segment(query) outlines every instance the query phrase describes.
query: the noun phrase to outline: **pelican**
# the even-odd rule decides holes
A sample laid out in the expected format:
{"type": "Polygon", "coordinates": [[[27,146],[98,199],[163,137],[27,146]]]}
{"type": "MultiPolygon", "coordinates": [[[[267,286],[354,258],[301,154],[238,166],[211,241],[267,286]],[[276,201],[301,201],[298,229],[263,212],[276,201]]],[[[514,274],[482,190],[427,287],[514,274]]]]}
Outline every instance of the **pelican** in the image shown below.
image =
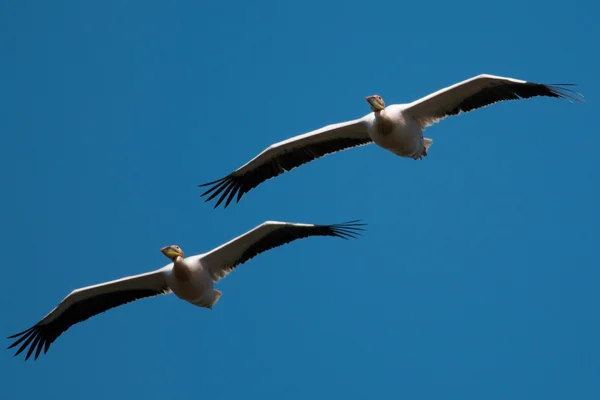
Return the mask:
{"type": "Polygon", "coordinates": [[[372,112],[358,119],[329,125],[313,131],[273,144],[248,162],[230,174],[218,180],[199,185],[201,187],[210,186],[200,197],[211,195],[206,198],[207,202],[218,196],[214,209],[225,200],[224,209],[237,196],[236,204],[248,192],[263,182],[328,154],[352,148],[374,143],[398,156],[420,160],[427,155],[433,139],[423,137],[423,129],[449,116],[478,109],[501,101],[523,99],[540,96],[563,98],[577,102],[583,102],[582,95],[566,88],[573,84],[542,84],[504,77],[482,74],[440,90],[408,104],[393,104],[386,107],[383,99],[378,94],[365,97],[372,112]]]}
{"type": "Polygon", "coordinates": [[[207,253],[185,257],[182,249],[176,245],[163,247],[160,251],[173,262],[152,272],[127,277],[74,290],[67,296],[49,313],[31,328],[11,336],[7,339],[17,339],[7,348],[9,349],[21,344],[15,356],[29,348],[25,360],[29,359],[35,350],[35,361],[43,349],[45,354],[53,342],[64,332],[72,326],[89,318],[111,309],[139,299],[174,293],[178,298],[198,307],[212,309],[223,293],[214,288],[214,284],[229,274],[233,269],[263,252],[309,236],[331,236],[345,239],[356,238],[363,231],[366,224],[356,221],[330,225],[319,225],[272,221],[268,221],[207,253]]]}

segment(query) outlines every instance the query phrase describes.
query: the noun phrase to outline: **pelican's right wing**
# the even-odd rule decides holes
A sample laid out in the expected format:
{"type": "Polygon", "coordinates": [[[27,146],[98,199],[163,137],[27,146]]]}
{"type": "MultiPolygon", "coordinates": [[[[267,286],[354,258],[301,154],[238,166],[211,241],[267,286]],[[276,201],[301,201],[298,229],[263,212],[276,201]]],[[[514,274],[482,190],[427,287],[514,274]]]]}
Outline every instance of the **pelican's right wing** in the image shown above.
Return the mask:
{"type": "Polygon", "coordinates": [[[171,291],[166,281],[163,269],[127,277],[116,280],[74,290],[56,307],[35,325],[25,331],[12,335],[8,339],[16,339],[12,344],[9,349],[21,344],[15,355],[19,354],[27,348],[26,361],[35,352],[35,360],[39,356],[42,350],[46,353],[51,345],[61,334],[72,326],[89,318],[116,307],[144,298],[170,293],[171,291]]]}
{"type": "Polygon", "coordinates": [[[200,185],[201,186],[211,186],[200,197],[211,194],[206,200],[207,202],[218,196],[217,207],[226,199],[225,209],[237,194],[237,203],[243,195],[263,182],[330,153],[368,144],[372,142],[367,129],[367,124],[363,118],[355,120],[329,125],[314,131],[288,139],[270,146],[253,159],[232,173],[218,180],[200,185]]]}

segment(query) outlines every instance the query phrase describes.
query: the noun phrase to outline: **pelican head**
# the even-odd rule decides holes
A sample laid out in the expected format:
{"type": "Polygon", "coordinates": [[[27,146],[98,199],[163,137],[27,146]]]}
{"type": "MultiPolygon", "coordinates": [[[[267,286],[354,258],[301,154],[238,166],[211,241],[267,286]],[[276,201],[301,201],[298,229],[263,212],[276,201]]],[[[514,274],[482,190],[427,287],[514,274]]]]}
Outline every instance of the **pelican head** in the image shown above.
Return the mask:
{"type": "Polygon", "coordinates": [[[385,109],[385,104],[382,98],[378,95],[373,95],[365,97],[366,101],[370,104],[370,107],[373,112],[381,111],[385,109]]]}
{"type": "Polygon", "coordinates": [[[180,247],[176,245],[170,245],[172,246],[167,246],[160,249],[161,252],[168,258],[174,262],[175,258],[179,256],[183,258],[184,254],[180,247]]]}

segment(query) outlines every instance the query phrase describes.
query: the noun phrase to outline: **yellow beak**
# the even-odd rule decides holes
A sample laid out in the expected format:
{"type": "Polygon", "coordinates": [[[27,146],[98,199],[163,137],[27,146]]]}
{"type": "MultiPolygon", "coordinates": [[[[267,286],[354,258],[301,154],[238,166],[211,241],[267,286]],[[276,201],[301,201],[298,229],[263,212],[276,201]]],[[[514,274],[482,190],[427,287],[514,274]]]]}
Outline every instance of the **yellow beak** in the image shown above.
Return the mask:
{"type": "Polygon", "coordinates": [[[366,100],[370,105],[374,111],[379,111],[384,109],[385,107],[379,99],[373,95],[374,96],[369,96],[365,97],[366,100]]]}
{"type": "Polygon", "coordinates": [[[170,259],[172,259],[176,257],[177,256],[182,256],[181,252],[177,250],[172,246],[168,246],[161,248],[161,252],[167,257],[170,259]]]}

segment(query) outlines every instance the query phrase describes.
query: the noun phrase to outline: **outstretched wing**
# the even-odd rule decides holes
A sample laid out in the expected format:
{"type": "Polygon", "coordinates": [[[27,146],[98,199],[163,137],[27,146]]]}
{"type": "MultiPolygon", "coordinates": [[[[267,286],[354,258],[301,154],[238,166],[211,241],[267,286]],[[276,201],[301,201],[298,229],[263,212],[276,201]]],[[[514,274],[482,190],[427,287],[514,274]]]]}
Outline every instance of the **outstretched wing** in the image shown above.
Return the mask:
{"type": "Polygon", "coordinates": [[[267,221],[251,230],[202,256],[202,264],[208,268],[214,281],[217,282],[222,278],[226,276],[238,265],[246,262],[257,255],[268,250],[278,247],[296,240],[313,236],[331,236],[345,239],[354,238],[362,232],[366,224],[355,221],[331,225],[318,225],[271,221],[267,221]]]}
{"type": "Polygon", "coordinates": [[[161,270],[133,276],[75,290],[62,300],[62,302],[40,321],[29,329],[9,337],[9,339],[18,338],[8,348],[12,348],[20,344],[15,356],[29,348],[25,358],[27,360],[35,352],[35,360],[39,356],[42,350],[46,353],[53,342],[65,331],[75,324],[108,310],[139,299],[169,293],[170,289],[161,270]]]}
{"type": "Polygon", "coordinates": [[[540,96],[562,98],[577,102],[583,102],[582,95],[565,87],[573,84],[543,84],[503,77],[483,74],[466,80],[440,90],[411,103],[406,109],[421,125],[423,129],[449,116],[457,115],[461,112],[469,112],[476,109],[485,107],[501,101],[525,99],[540,96]]]}
{"type": "Polygon", "coordinates": [[[236,196],[238,203],[243,195],[263,182],[328,154],[371,143],[366,124],[363,119],[350,121],[331,125],[322,128],[272,145],[246,164],[227,176],[218,180],[200,185],[200,187],[210,186],[200,197],[211,195],[205,200],[208,202],[219,195],[215,208],[225,200],[225,209],[236,196]]]}

